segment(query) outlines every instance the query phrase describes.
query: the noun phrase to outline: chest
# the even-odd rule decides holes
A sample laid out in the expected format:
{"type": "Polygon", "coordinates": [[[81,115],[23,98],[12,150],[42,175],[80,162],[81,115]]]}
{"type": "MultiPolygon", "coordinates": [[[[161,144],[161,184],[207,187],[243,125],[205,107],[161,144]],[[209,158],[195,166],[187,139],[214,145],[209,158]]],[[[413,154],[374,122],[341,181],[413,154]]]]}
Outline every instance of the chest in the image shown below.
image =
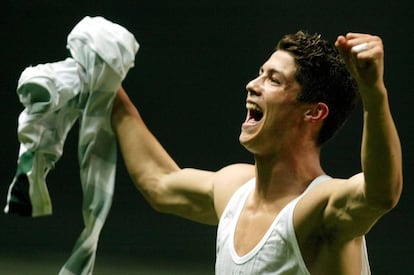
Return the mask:
{"type": "Polygon", "coordinates": [[[223,215],[218,228],[216,270],[218,274],[239,274],[239,271],[245,274],[260,274],[267,273],[278,274],[283,270],[284,274],[297,274],[297,269],[303,269],[300,263],[295,260],[295,251],[292,245],[292,240],[294,240],[294,233],[288,224],[292,224],[290,217],[295,205],[295,198],[287,198],[278,204],[263,208],[257,207],[257,204],[249,205],[249,199],[237,197],[233,200],[223,215]]]}
{"type": "Polygon", "coordinates": [[[262,240],[272,224],[275,218],[275,215],[264,213],[241,213],[241,214],[237,222],[234,234],[234,247],[236,252],[240,257],[246,254],[250,251],[262,240]]]}
{"type": "Polygon", "coordinates": [[[252,206],[247,202],[240,213],[236,222],[234,233],[234,248],[237,255],[242,256],[253,250],[256,247],[266,240],[275,228],[275,227],[280,220],[280,215],[285,215],[285,207],[291,199],[289,198],[269,206],[258,208],[252,206]]]}

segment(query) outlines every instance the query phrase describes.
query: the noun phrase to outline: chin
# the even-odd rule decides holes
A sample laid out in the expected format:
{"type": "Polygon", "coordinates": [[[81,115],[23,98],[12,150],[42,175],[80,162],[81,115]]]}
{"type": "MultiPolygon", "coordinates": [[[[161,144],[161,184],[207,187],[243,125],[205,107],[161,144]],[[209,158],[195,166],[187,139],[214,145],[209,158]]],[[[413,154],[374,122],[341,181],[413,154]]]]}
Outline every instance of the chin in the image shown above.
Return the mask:
{"type": "Polygon", "coordinates": [[[253,137],[249,136],[246,134],[242,132],[239,137],[239,141],[242,146],[248,151],[252,153],[254,152],[253,148],[252,147],[254,146],[252,146],[254,142],[253,139],[253,137]]]}

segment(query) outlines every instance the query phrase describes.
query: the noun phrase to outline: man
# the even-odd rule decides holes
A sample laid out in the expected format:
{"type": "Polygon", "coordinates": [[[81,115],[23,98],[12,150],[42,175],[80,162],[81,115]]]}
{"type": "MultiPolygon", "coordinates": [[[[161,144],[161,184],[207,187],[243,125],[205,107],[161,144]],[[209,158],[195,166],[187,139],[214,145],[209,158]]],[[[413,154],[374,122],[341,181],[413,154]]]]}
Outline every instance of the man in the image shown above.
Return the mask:
{"type": "Polygon", "coordinates": [[[383,48],[381,38],[372,35],[351,33],[337,38],[335,45],[339,53],[319,36],[299,32],[282,38],[276,50],[260,69],[259,76],[247,84],[247,117],[242,126],[239,139],[242,145],[255,156],[255,164],[233,164],[216,172],[179,168],[146,127],[138,112],[121,87],[114,103],[112,121],[129,174],[138,189],[155,209],[206,224],[218,224],[216,274],[370,274],[364,236],[378,219],[398,203],[402,187],[402,171],[400,143],[389,108],[386,89],[383,80],[383,48]],[[363,103],[364,123],[361,154],[362,172],[347,179],[330,178],[326,176],[320,164],[320,148],[343,123],[354,106],[357,95],[355,81],[363,103]]]}

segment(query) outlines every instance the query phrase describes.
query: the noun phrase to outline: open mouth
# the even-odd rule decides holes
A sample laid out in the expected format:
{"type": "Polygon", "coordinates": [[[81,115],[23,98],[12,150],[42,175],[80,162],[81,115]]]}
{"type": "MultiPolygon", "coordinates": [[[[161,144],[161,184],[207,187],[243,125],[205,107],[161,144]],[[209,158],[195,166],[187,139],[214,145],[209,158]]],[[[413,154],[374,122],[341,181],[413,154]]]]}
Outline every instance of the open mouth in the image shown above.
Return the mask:
{"type": "Polygon", "coordinates": [[[250,102],[246,102],[246,107],[248,111],[248,116],[247,121],[254,122],[259,122],[263,117],[263,112],[258,105],[255,104],[250,102]]]}

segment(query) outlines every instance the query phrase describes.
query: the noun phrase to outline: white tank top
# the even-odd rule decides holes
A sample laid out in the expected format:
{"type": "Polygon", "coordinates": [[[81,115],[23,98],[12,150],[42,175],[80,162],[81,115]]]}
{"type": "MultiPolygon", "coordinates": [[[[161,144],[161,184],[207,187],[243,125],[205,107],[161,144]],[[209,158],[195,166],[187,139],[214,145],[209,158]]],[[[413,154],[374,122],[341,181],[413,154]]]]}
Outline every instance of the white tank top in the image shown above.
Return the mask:
{"type": "MultiPolygon", "coordinates": [[[[296,205],[300,198],[309,190],[319,183],[330,178],[329,176],[323,175],[313,180],[304,193],[287,204],[279,213],[263,237],[253,249],[243,256],[238,256],[234,247],[234,235],[238,219],[247,199],[248,195],[252,192],[255,186],[255,178],[249,181],[238,189],[231,198],[223,213],[218,226],[216,250],[216,275],[236,275],[273,274],[296,275],[308,275],[310,274],[306,267],[300,251],[294,230],[293,223],[293,213],[296,205]]],[[[369,275],[370,273],[366,247],[364,238],[362,249],[362,275],[369,275]]]]}

